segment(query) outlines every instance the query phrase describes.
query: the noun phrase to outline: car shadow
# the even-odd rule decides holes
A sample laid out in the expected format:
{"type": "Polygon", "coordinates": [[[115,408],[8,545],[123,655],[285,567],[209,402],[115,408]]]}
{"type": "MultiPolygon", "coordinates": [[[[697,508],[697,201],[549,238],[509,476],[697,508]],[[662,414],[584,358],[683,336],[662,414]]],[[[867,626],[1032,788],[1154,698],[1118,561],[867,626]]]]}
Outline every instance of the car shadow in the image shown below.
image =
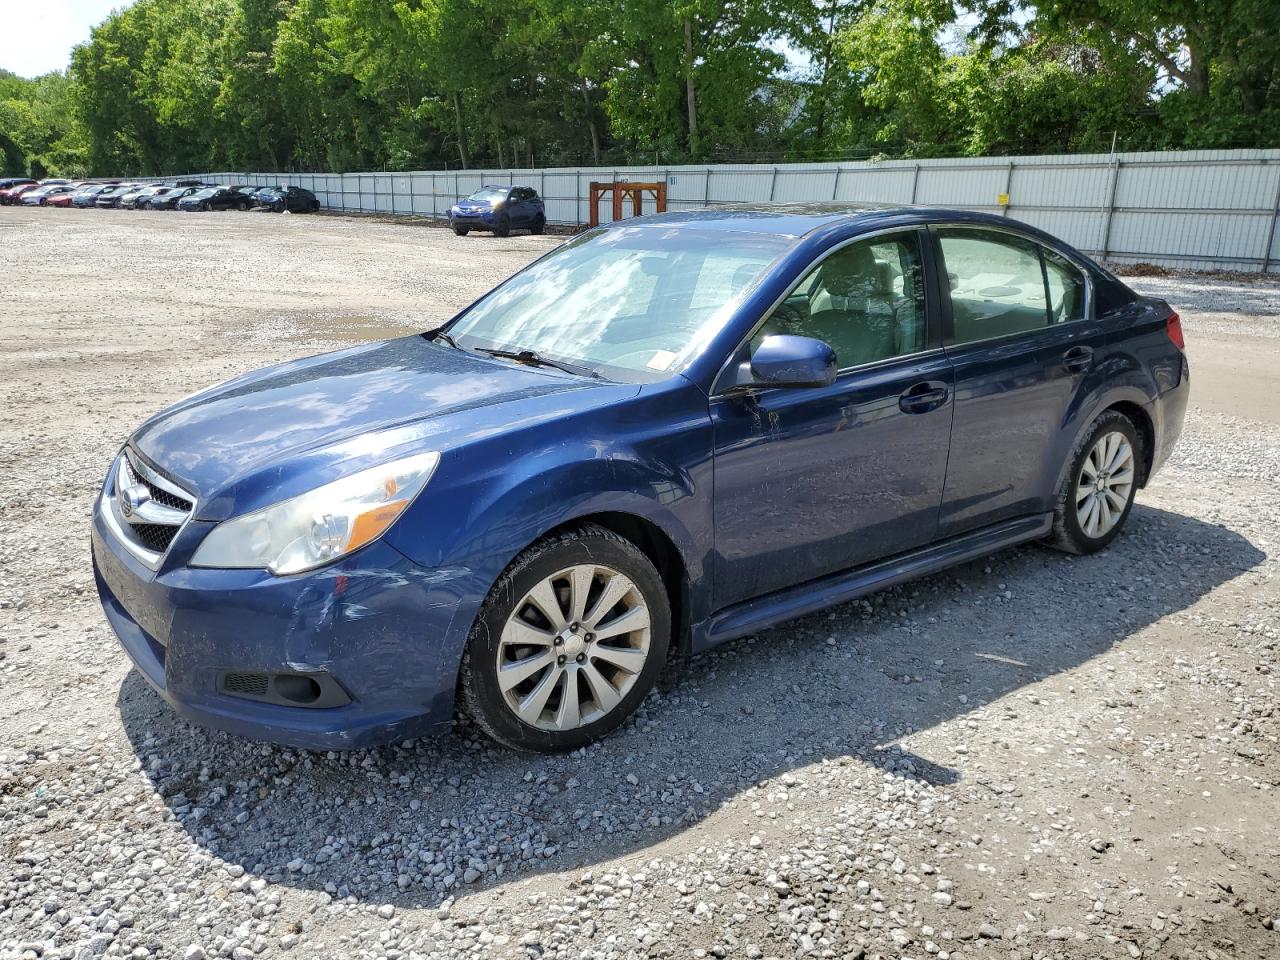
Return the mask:
{"type": "Polygon", "coordinates": [[[698,823],[759,784],[821,762],[861,763],[942,786],[966,778],[962,760],[918,757],[897,744],[906,734],[931,728],[1054,674],[1078,667],[1160,618],[1190,606],[1207,593],[1262,562],[1265,555],[1237,532],[1194,518],[1139,504],[1124,535],[1105,552],[1081,559],[1034,546],[1010,550],[723,646],[690,662],[670,689],[653,695],[621,730],[583,752],[551,757],[523,755],[495,747],[466,722],[440,737],[350,753],[316,753],[246,741],[189,725],[174,714],[134,670],[119,688],[118,709],[142,768],[192,841],[211,854],[266,880],[371,903],[424,906],[538,871],[578,869],[645,849],[698,823]]]}

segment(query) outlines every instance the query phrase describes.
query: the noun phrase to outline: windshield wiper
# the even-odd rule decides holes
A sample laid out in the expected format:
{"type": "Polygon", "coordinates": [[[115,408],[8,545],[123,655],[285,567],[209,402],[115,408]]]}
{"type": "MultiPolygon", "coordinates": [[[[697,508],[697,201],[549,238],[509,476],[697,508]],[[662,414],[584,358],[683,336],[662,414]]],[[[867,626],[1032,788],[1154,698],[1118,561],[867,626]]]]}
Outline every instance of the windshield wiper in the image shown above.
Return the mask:
{"type": "Polygon", "coordinates": [[[465,351],[447,331],[444,327],[437,327],[422,333],[421,335],[424,339],[431,340],[440,340],[457,349],[465,351]]]}
{"type": "Polygon", "coordinates": [[[494,357],[531,365],[552,367],[574,375],[585,376],[595,379],[605,379],[602,375],[586,366],[553,359],[542,355],[531,349],[512,350],[485,348],[478,348],[478,352],[494,357]]]}

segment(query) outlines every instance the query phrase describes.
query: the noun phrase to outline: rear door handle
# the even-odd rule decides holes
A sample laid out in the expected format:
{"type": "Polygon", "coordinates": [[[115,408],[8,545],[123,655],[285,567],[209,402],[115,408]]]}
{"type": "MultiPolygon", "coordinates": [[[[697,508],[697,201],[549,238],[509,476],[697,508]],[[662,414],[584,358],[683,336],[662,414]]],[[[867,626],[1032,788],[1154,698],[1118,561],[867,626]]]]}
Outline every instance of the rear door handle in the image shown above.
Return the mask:
{"type": "Polygon", "coordinates": [[[949,392],[945,383],[938,381],[924,381],[914,385],[900,395],[899,406],[904,413],[917,414],[928,412],[936,409],[947,403],[949,392]]]}
{"type": "Polygon", "coordinates": [[[1094,350],[1090,347],[1081,345],[1070,348],[1062,357],[1063,366],[1074,372],[1085,372],[1092,366],[1094,350]]]}

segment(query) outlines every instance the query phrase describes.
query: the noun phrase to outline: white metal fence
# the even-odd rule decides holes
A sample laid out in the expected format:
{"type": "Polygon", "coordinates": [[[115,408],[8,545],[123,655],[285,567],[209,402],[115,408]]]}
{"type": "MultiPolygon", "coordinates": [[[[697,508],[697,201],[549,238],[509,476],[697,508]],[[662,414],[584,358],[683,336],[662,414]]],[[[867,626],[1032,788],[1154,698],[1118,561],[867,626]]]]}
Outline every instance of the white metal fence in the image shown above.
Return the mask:
{"type": "MultiPolygon", "coordinates": [[[[337,211],[442,217],[456,200],[489,183],[519,183],[535,187],[544,198],[549,222],[573,225],[588,222],[590,181],[667,181],[669,210],[681,210],[734,201],[873,201],[989,211],[1030,223],[1101,259],[1123,263],[1148,262],[1171,267],[1279,272],[1280,150],[1236,150],[1028,157],[880,161],[765,165],[647,166],[542,169],[288,174],[261,172],[229,172],[200,175],[214,183],[294,184],[312,190],[325,208],[337,211]]],[[[600,222],[611,220],[611,200],[600,203],[600,222]]]]}

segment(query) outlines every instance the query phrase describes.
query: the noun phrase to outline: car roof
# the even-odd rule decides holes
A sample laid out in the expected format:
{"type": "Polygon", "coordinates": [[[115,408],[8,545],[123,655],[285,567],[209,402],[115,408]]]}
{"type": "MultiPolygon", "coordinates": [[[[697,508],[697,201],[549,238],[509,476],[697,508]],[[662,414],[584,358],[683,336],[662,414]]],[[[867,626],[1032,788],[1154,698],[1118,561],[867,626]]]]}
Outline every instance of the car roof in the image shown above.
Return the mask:
{"type": "Polygon", "coordinates": [[[864,222],[870,230],[879,221],[891,220],[899,225],[945,222],[989,224],[995,226],[1013,226],[1031,233],[1039,232],[1023,224],[993,215],[964,210],[867,202],[818,201],[790,203],[736,202],[718,203],[704,209],[663,213],[619,221],[618,225],[656,227],[687,222],[702,229],[767,234],[785,237],[798,238],[824,226],[840,222],[864,222]]]}

